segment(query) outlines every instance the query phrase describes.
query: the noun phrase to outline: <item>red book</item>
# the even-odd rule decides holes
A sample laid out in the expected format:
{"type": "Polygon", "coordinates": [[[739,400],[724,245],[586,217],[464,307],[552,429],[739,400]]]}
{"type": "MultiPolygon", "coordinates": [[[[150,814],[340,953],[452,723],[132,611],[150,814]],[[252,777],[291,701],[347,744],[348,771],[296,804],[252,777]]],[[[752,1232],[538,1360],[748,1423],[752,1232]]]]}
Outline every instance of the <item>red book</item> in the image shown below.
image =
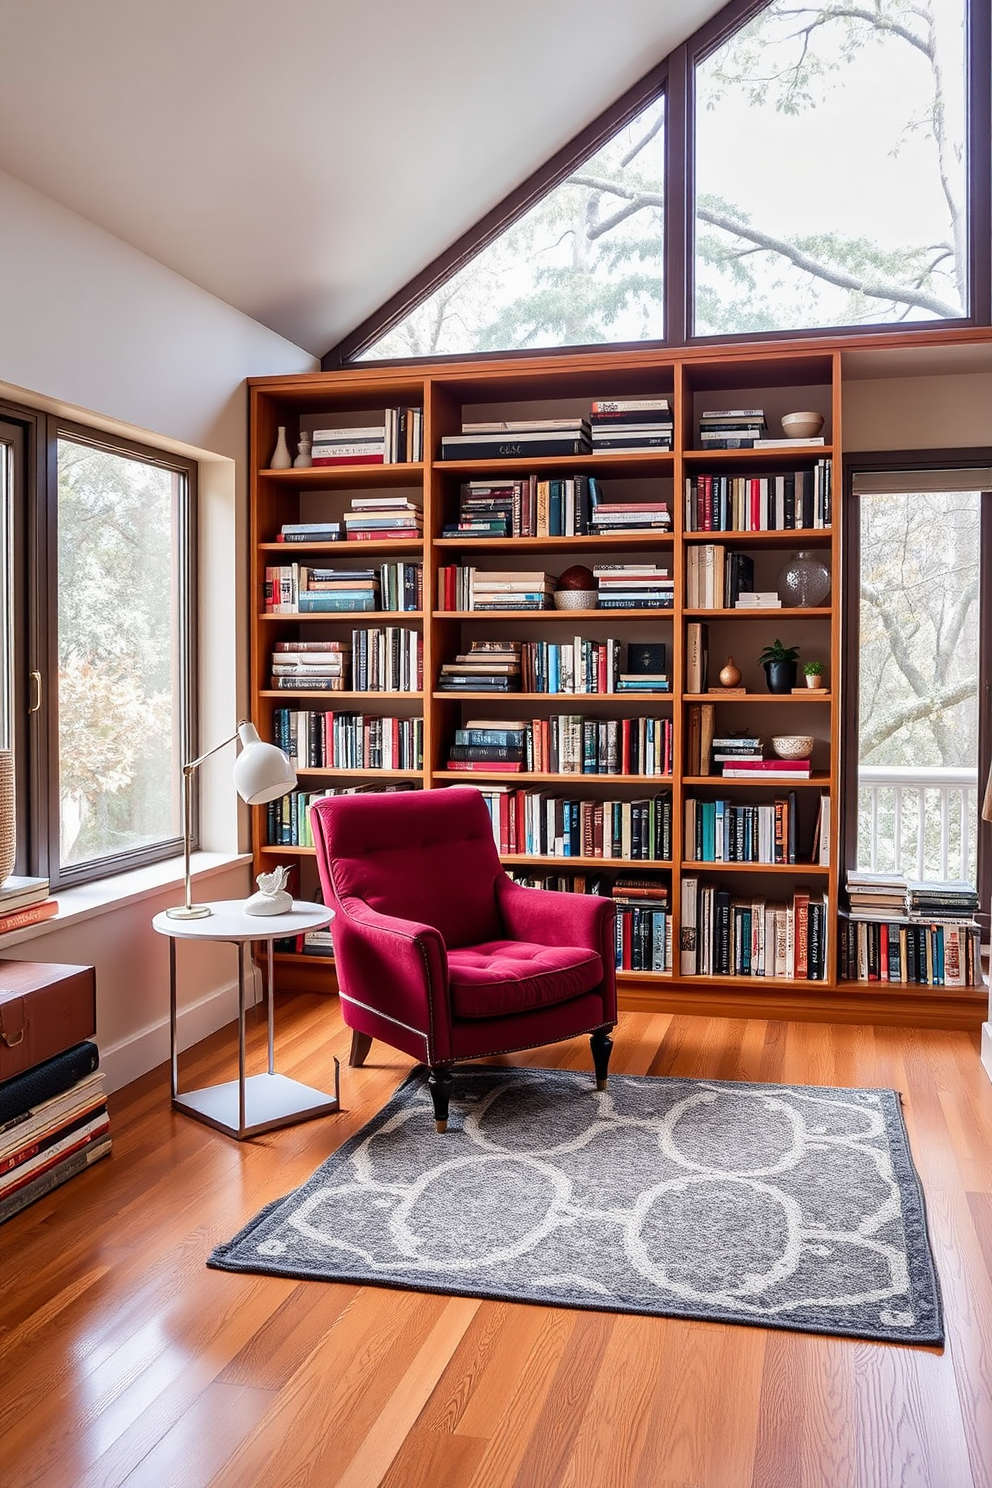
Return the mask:
{"type": "Polygon", "coordinates": [[[347,465],[380,464],[385,463],[383,453],[365,455],[336,456],[317,456],[312,459],[312,465],[316,467],[347,465]]]}
{"type": "Polygon", "coordinates": [[[422,534],[417,528],[392,528],[370,531],[348,530],[347,541],[372,541],[413,538],[422,538],[422,534]]]}
{"type": "Polygon", "coordinates": [[[54,899],[49,899],[0,916],[0,935],[44,921],[56,915],[58,911],[58,902],[54,899]]]}
{"type": "Polygon", "coordinates": [[[447,768],[452,771],[513,773],[522,771],[522,761],[493,760],[493,761],[463,760],[448,761],[447,768]]]}
{"type": "Polygon", "coordinates": [[[808,774],[810,769],[810,759],[771,759],[759,760],[742,757],[731,761],[723,761],[725,774],[728,769],[737,772],[786,771],[798,774],[808,774]]]}

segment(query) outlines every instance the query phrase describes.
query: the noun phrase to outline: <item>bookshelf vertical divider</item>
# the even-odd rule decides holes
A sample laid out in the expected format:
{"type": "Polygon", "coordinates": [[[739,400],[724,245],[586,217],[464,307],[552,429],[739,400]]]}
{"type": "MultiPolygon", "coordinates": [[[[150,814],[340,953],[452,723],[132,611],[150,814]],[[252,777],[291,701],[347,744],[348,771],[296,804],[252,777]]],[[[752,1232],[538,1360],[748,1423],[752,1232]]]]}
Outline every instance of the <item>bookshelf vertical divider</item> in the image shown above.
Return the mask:
{"type": "MultiPolygon", "coordinates": [[[[942,1020],[936,999],[946,989],[873,987],[837,981],[837,943],[841,834],[841,352],[831,344],[558,353],[251,379],[251,709],[262,737],[273,738],[277,707],[326,712],[336,694],[276,691],[270,674],[275,641],[338,637],[370,626],[409,625],[423,632],[423,682],[419,697],[393,692],[341,693],[339,708],[379,717],[423,718],[422,767],[389,774],[423,788],[464,782],[534,788],[585,803],[671,793],[672,859],[580,859],[505,853],[509,868],[536,876],[573,870],[608,887],[621,875],[667,884],[674,965],[663,971],[618,971],[622,1006],[647,1010],[874,1021],[942,1020]],[[762,806],[774,800],[776,787],[688,769],[691,710],[712,701],[720,735],[760,733],[767,747],[773,734],[814,736],[813,779],[795,786],[799,857],[795,863],[697,860],[686,832],[686,804],[718,797],[762,806]],[[569,773],[552,776],[457,774],[447,766],[455,729],[481,711],[487,717],[545,718],[560,712],[619,720],[640,715],[671,718],[674,768],[670,777],[569,773]],[[686,879],[710,880],[742,901],[784,900],[802,885],[825,897],[828,947],[821,979],[679,971],[686,879]],[[530,692],[460,697],[437,689],[440,666],[490,634],[513,640],[664,640],[670,685],[668,694],[530,692]],[[595,473],[604,502],[668,499],[671,534],[470,540],[442,535],[458,516],[460,483],[475,478],[529,474],[535,467],[540,478],[595,473]],[[673,607],[633,614],[597,609],[567,616],[560,612],[446,613],[439,600],[439,570],[456,563],[562,571],[570,565],[639,561],[668,565],[674,579],[673,607]],[[669,398],[675,422],[671,452],[597,453],[556,460],[444,461],[440,442],[470,420],[586,414],[594,398],[669,398]],[[737,479],[814,470],[817,460],[832,462],[831,525],[793,530],[692,530],[686,484],[720,472],[737,479]],[[420,614],[267,614],[264,594],[267,569],[287,563],[370,568],[394,557],[423,563],[420,614]],[[811,610],[689,607],[686,581],[693,549],[746,550],[761,590],[771,589],[791,550],[809,548],[830,561],[832,587],[826,602],[811,610]],[[350,428],[380,423],[384,407],[423,410],[423,460],[271,472],[267,464],[281,424],[293,451],[301,429],[350,428]],[[277,544],[281,524],[340,520],[353,498],[375,491],[423,501],[423,540],[277,544]],[[781,415],[798,407],[816,409],[824,416],[823,444],[732,450],[701,448],[700,417],[706,411],[764,406],[773,437],[781,415]],[[771,696],[757,660],[762,648],[778,636],[828,664],[827,694],[771,696]],[[687,689],[689,623],[709,624],[710,687],[730,652],[744,672],[745,694],[690,694],[687,689]],[[809,862],[819,797],[829,800],[829,863],[809,862]]],[[[268,813],[261,807],[251,817],[256,873],[288,861],[296,865],[295,893],[313,898],[318,886],[312,847],[268,840],[268,813]]],[[[277,987],[334,990],[333,962],[290,949],[276,956],[277,987]]],[[[376,784],[382,771],[311,768],[299,770],[306,791],[376,784]]]]}

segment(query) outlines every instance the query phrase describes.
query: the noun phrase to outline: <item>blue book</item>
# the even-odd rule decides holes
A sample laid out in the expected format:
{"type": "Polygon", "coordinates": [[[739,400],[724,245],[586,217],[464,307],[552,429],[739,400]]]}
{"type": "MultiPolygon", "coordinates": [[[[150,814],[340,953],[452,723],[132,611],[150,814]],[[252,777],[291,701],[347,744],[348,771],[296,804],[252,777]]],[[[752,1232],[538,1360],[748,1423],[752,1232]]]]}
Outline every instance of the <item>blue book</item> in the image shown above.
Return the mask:
{"type": "Polygon", "coordinates": [[[372,593],[350,593],[339,591],[301,591],[298,597],[298,613],[367,612],[376,611],[376,596],[372,593]]]}

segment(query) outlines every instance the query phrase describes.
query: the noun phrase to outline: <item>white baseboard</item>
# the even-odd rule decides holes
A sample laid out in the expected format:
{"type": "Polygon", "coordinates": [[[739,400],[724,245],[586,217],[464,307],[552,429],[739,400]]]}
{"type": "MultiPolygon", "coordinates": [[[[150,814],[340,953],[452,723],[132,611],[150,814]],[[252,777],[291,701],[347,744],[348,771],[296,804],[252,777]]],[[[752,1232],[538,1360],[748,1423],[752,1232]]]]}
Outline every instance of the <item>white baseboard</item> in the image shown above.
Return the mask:
{"type": "Polygon", "coordinates": [[[985,1023],[982,1028],[981,1051],[982,1063],[991,1082],[992,1080],[992,1021],[985,1023]]]}
{"type": "MultiPolygon", "coordinates": [[[[169,1021],[167,1013],[165,1018],[113,1046],[100,1046],[100,1068],[105,1077],[107,1091],[112,1093],[170,1059],[170,1040],[169,1021]]],[[[181,1008],[178,1019],[179,1045],[181,1052],[228,1024],[236,1022],[238,1014],[238,987],[235,981],[214,990],[196,1002],[181,1008]]],[[[246,1002],[250,1007],[263,998],[263,981],[261,971],[248,966],[247,971],[246,1002]]],[[[232,1029],[232,1049],[237,1051],[236,1029],[232,1029]]]]}

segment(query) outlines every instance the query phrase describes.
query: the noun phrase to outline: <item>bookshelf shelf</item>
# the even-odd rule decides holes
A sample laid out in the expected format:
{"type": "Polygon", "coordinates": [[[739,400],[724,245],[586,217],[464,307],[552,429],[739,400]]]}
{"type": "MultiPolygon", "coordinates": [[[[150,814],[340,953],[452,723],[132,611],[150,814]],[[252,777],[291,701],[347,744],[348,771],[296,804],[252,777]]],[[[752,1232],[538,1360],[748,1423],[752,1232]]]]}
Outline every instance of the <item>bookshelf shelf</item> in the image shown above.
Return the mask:
{"type": "MultiPolygon", "coordinates": [[[[301,769],[301,791],[413,782],[418,788],[475,785],[487,792],[491,810],[508,795],[518,811],[582,809],[631,813],[635,803],[670,796],[672,860],[503,853],[506,866],[529,877],[642,875],[666,882],[672,919],[675,972],[617,972],[639,1008],[726,1009],[729,998],[774,1017],[791,995],[811,1016],[861,1004],[839,992],[834,932],[823,980],[685,975],[680,970],[680,934],[691,906],[683,880],[713,883],[792,904],[797,888],[816,892],[833,926],[838,908],[837,866],[699,862],[688,853],[684,805],[689,794],[711,802],[716,794],[761,812],[794,791],[798,855],[809,858],[819,817],[828,822],[830,865],[838,864],[841,694],[840,601],[842,506],[821,500],[814,514],[826,527],[694,532],[687,527],[686,485],[707,472],[756,478],[817,471],[819,497],[841,450],[841,352],[830,338],[815,346],[696,347],[661,354],[652,346],[385,367],[364,366],[251,381],[252,716],[264,738],[271,737],[276,709],[422,719],[424,762],[420,771],[301,769]],[[554,713],[613,723],[660,717],[671,736],[672,775],[586,774],[447,768],[456,730],[484,719],[492,730],[521,717],[548,720],[554,713]],[[481,640],[571,642],[576,636],[600,645],[663,644],[671,690],[645,693],[457,691],[438,688],[441,667],[481,640]],[[673,450],[504,459],[444,460],[441,439],[460,433],[465,421],[588,414],[593,398],[668,398],[673,415],[673,450]],[[499,484],[533,475],[543,482],[595,476],[600,503],[666,502],[672,528],[553,536],[443,536],[459,519],[461,485],[470,481],[499,484]],[[674,604],[662,609],[437,610],[441,569],[561,571],[578,562],[593,568],[600,564],[658,564],[674,579],[674,604]],[[270,687],[274,643],[348,638],[351,629],[410,628],[422,638],[423,685],[417,692],[286,690],[270,687]],[[423,610],[301,614],[263,613],[264,569],[293,561],[328,568],[367,568],[392,559],[423,563],[423,610]],[[751,555],[756,591],[770,591],[788,552],[815,549],[836,576],[830,602],[814,609],[690,609],[686,606],[688,554],[706,544],[751,555]],[[390,407],[423,408],[423,459],[417,463],[272,470],[267,467],[279,425],[286,425],[290,448],[302,428],[361,426],[390,407]],[[691,715],[713,704],[716,732],[814,735],[817,770],[810,779],[745,780],[688,772],[691,715]],[[765,406],[772,436],[781,414],[796,406],[822,410],[826,443],[739,450],[699,449],[699,416],[715,409],[765,406]],[[359,542],[276,542],[283,524],[339,521],[351,502],[379,492],[423,506],[423,537],[359,542]],[[765,692],[757,654],[775,636],[825,664],[829,688],[779,695],[765,692]],[[737,652],[747,693],[707,691],[729,652],[737,652]],[[690,627],[708,626],[709,673],[688,670],[690,627]]],[[[259,866],[284,858],[297,866],[296,893],[313,898],[317,881],[312,848],[267,843],[264,807],[251,818],[259,866]]],[[[279,985],[333,985],[332,969],[322,957],[278,956],[279,985]]],[[[567,524],[585,524],[578,497],[567,524]]]]}

